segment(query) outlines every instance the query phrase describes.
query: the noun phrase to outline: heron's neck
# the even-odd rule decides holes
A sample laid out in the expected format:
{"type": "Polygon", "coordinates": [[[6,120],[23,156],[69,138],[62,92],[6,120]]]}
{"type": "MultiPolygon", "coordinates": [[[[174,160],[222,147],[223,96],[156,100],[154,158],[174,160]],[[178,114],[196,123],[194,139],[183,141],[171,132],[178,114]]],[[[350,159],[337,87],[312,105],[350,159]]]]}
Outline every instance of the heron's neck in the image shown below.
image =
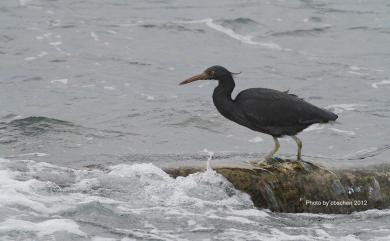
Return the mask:
{"type": "Polygon", "coordinates": [[[214,89],[213,98],[215,103],[216,98],[222,100],[222,99],[226,101],[233,101],[231,95],[235,86],[235,83],[232,77],[233,76],[227,76],[223,79],[217,81],[219,81],[218,86],[214,89]]]}
{"type": "Polygon", "coordinates": [[[213,96],[213,100],[214,104],[219,112],[224,116],[229,119],[234,120],[234,116],[231,112],[236,109],[235,107],[235,103],[232,99],[231,95],[235,85],[233,78],[230,76],[228,77],[218,81],[219,82],[218,86],[214,89],[213,96]]]}

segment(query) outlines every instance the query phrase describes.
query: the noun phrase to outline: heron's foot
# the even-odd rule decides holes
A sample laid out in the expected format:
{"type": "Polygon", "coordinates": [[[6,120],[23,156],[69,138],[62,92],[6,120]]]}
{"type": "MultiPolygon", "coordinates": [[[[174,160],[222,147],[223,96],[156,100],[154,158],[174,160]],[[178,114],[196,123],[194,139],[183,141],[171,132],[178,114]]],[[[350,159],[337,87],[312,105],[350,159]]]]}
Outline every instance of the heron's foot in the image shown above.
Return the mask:
{"type": "Polygon", "coordinates": [[[272,161],[273,157],[269,155],[266,156],[261,158],[257,160],[244,161],[246,162],[244,163],[247,163],[251,165],[257,166],[266,164],[269,162],[267,161],[272,161]]]}
{"type": "Polygon", "coordinates": [[[295,161],[299,162],[303,162],[303,161],[300,155],[298,155],[296,160],[295,161]]]}

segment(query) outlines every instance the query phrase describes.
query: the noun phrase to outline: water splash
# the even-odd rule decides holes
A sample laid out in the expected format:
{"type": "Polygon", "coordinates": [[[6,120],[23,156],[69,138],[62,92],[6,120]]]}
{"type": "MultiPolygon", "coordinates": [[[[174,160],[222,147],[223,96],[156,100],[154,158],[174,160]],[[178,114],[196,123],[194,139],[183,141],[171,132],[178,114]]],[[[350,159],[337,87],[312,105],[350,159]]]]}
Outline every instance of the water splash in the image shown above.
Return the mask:
{"type": "Polygon", "coordinates": [[[211,171],[213,170],[211,166],[211,161],[215,153],[205,148],[203,151],[209,155],[209,156],[206,163],[206,169],[207,171],[211,171]]]}

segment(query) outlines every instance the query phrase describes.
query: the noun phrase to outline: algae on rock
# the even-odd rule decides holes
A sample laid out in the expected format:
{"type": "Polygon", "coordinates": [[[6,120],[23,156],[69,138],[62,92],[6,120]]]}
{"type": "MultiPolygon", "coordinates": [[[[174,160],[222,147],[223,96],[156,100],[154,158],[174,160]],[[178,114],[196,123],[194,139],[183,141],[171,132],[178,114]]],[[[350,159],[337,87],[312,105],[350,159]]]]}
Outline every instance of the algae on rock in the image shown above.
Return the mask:
{"type": "MultiPolygon", "coordinates": [[[[375,208],[386,208],[390,207],[390,168],[347,170],[342,170],[332,171],[309,162],[287,161],[280,159],[275,159],[270,163],[266,163],[256,166],[243,165],[228,167],[230,166],[213,167],[215,171],[222,175],[233,184],[235,188],[249,194],[256,207],[269,209],[273,211],[284,212],[341,213],[347,213],[375,208]]],[[[198,167],[178,167],[164,170],[173,177],[182,176],[186,176],[192,173],[206,170],[198,167]]]]}

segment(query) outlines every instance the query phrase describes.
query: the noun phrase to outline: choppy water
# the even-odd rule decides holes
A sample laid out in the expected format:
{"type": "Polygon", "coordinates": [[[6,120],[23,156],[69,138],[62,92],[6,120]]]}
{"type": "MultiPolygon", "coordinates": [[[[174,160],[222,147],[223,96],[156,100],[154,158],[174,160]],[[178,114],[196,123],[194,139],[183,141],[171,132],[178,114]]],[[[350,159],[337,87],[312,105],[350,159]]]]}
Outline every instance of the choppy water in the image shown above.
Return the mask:
{"type": "MultiPolygon", "coordinates": [[[[0,142],[1,172],[0,233],[4,239],[46,239],[52,234],[59,240],[107,237],[137,239],[245,239],[326,240],[330,239],[375,240],[390,234],[384,225],[390,224],[388,211],[371,211],[349,215],[310,215],[276,214],[254,209],[248,197],[231,188],[221,177],[205,173],[177,180],[170,179],[156,167],[204,163],[209,151],[214,152],[214,161],[233,162],[259,158],[273,146],[271,138],[231,123],[219,115],[212,104],[211,95],[215,83],[211,81],[198,82],[187,86],[177,86],[180,81],[217,63],[235,72],[244,72],[236,77],[237,91],[251,87],[265,87],[291,91],[315,104],[339,113],[338,123],[328,126],[312,126],[300,135],[304,143],[304,159],[332,166],[355,166],[389,162],[390,146],[390,75],[388,67],[390,63],[390,4],[387,0],[271,1],[102,1],[3,0],[0,4],[0,142]],[[86,171],[83,166],[99,164],[105,171],[86,171]],[[356,226],[363,228],[354,232],[356,226]]],[[[281,156],[294,156],[295,144],[287,138],[282,140],[281,156]]]]}
{"type": "Polygon", "coordinates": [[[388,240],[390,236],[390,210],[373,210],[347,215],[291,214],[281,214],[255,209],[248,195],[237,191],[226,179],[212,171],[193,174],[187,177],[174,179],[153,164],[122,164],[107,166],[105,170],[96,170],[66,168],[46,163],[25,160],[15,161],[0,159],[0,211],[2,215],[0,219],[0,236],[2,240],[87,240],[261,240],[388,240]]]}

